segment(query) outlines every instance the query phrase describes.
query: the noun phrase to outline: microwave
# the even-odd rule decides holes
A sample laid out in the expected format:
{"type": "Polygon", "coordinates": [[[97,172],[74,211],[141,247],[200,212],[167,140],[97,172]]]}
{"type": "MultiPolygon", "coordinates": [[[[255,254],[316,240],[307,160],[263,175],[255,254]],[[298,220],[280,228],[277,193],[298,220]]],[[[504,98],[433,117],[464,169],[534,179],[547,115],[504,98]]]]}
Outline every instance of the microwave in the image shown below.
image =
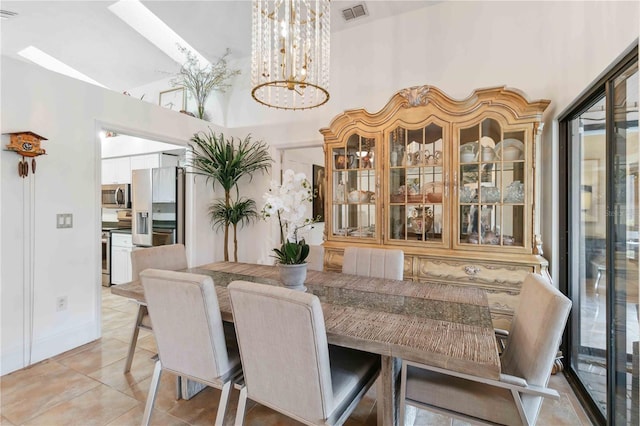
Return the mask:
{"type": "Polygon", "coordinates": [[[102,185],[101,190],[101,202],[103,208],[131,208],[131,184],[114,184],[112,185],[102,185]]]}

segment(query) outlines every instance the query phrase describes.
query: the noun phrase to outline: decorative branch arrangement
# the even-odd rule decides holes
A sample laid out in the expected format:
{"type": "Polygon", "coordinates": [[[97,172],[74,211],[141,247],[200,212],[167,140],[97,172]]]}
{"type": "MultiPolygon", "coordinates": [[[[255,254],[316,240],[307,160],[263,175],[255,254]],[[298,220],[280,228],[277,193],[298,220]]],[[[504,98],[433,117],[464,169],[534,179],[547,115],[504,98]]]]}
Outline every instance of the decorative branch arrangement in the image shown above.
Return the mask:
{"type": "Polygon", "coordinates": [[[187,61],[182,65],[178,73],[170,82],[175,87],[180,86],[185,87],[190,96],[196,100],[197,106],[197,117],[201,119],[205,119],[205,103],[209,96],[212,90],[223,92],[231,86],[228,80],[242,72],[238,69],[228,69],[227,57],[230,53],[230,49],[226,50],[225,54],[219,57],[217,61],[206,66],[202,66],[196,55],[186,48],[178,45],[178,49],[187,57],[187,61]]]}

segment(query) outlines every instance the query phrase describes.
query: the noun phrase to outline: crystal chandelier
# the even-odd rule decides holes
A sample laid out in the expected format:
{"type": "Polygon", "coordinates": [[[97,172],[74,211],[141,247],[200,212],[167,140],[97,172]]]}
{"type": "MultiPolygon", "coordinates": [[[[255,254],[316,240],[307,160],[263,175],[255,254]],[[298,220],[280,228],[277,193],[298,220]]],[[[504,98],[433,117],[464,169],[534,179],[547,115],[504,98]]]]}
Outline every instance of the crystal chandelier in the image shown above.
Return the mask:
{"type": "Polygon", "coordinates": [[[330,0],[253,0],[252,21],[252,97],[260,103],[272,107],[291,110],[315,108],[324,104],[329,100],[328,86],[329,76],[330,24],[330,0]]]}

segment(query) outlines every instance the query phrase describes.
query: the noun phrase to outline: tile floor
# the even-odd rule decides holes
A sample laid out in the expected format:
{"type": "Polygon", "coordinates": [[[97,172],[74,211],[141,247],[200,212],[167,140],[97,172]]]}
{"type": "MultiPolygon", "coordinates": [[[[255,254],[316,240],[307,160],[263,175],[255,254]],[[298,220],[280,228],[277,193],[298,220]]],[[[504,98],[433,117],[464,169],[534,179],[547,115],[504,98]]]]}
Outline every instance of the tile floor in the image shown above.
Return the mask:
{"type": "MultiPolygon", "coordinates": [[[[125,375],[122,371],[136,306],[124,298],[113,295],[104,287],[102,312],[103,335],[101,339],[24,369],[1,377],[1,395],[0,426],[23,425],[140,425],[154,363],[155,345],[152,333],[141,331],[131,372],[125,375]]],[[[220,391],[209,388],[187,401],[175,399],[175,377],[164,372],[161,382],[151,424],[160,425],[213,425],[220,391]]],[[[562,374],[551,377],[550,386],[558,390],[562,396],[559,401],[544,401],[538,425],[591,425],[562,374]]],[[[261,405],[250,403],[247,408],[246,425],[291,425],[298,424],[261,405]]],[[[372,392],[363,399],[347,422],[347,426],[376,425],[375,392],[372,392]]],[[[464,423],[442,416],[419,410],[414,425],[439,425],[460,426],[464,423]]],[[[238,392],[233,390],[225,423],[233,424],[238,392]]]]}

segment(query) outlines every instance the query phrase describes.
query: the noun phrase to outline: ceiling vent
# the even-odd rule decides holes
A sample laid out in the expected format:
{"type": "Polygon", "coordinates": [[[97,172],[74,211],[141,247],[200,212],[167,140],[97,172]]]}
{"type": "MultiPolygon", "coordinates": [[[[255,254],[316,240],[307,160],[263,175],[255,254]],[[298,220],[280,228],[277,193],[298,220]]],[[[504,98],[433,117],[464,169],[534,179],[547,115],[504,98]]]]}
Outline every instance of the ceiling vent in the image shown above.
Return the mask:
{"type": "Polygon", "coordinates": [[[343,18],[347,21],[351,21],[355,19],[363,17],[368,15],[368,12],[364,3],[361,3],[342,10],[342,14],[343,18]]]}
{"type": "Polygon", "coordinates": [[[0,17],[2,20],[6,20],[13,17],[17,16],[18,14],[15,12],[10,11],[6,10],[0,10],[0,17]]]}

